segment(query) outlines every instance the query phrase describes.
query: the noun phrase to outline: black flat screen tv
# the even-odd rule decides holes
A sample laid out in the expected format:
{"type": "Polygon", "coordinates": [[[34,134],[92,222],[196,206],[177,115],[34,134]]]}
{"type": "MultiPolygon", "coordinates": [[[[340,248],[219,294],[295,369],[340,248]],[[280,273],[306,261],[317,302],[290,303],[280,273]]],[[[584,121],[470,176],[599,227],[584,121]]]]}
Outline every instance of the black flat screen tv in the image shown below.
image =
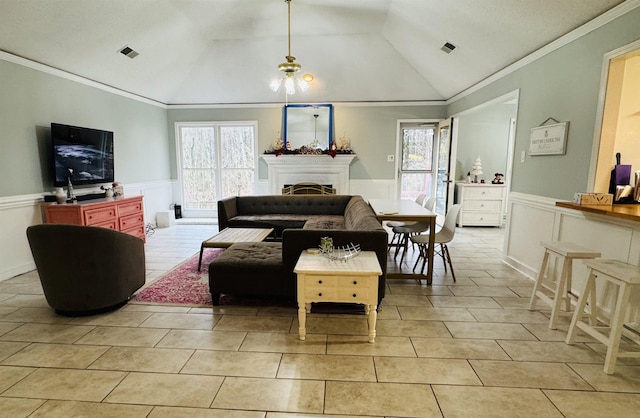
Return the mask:
{"type": "Polygon", "coordinates": [[[54,186],[59,187],[67,185],[70,178],[72,185],[82,185],[114,182],[114,161],[113,132],[54,123],[51,123],[51,135],[53,148],[54,186]]]}

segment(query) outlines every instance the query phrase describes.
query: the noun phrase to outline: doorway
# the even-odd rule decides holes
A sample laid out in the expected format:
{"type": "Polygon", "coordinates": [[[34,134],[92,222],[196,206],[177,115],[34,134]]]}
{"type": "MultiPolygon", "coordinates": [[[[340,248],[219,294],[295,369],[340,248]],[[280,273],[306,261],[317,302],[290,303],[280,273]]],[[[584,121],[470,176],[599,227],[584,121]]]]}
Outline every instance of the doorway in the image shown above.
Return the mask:
{"type": "Polygon", "coordinates": [[[503,208],[503,217],[508,207],[509,192],[511,187],[511,177],[514,161],[515,132],[516,128],[519,95],[520,91],[516,90],[477,106],[454,115],[454,126],[452,144],[452,150],[457,153],[451,162],[455,161],[455,182],[466,182],[471,170],[479,158],[482,174],[478,175],[478,179],[490,184],[496,174],[504,174],[503,181],[506,188],[505,204],[503,208]]]}
{"type": "MultiPolygon", "coordinates": [[[[622,163],[637,166],[640,161],[640,153],[636,137],[632,133],[640,130],[640,124],[637,117],[640,113],[640,99],[637,93],[640,82],[640,41],[635,42],[605,55],[603,66],[603,78],[599,100],[592,158],[589,179],[589,190],[602,193],[610,192],[609,187],[611,168],[615,163],[615,154],[619,152],[622,157],[622,163]]],[[[630,181],[632,187],[635,186],[636,179],[632,177],[630,181]]]]}
{"type": "Polygon", "coordinates": [[[424,194],[428,197],[433,196],[436,173],[434,169],[436,165],[437,143],[436,139],[437,127],[437,121],[399,121],[398,128],[398,194],[400,199],[415,200],[420,194],[424,194]]]}
{"type": "Polygon", "coordinates": [[[181,191],[182,213],[183,217],[217,217],[217,201],[227,197],[253,194],[256,182],[256,136],[257,124],[253,122],[204,122],[200,123],[176,123],[176,134],[178,177],[181,191]]]}

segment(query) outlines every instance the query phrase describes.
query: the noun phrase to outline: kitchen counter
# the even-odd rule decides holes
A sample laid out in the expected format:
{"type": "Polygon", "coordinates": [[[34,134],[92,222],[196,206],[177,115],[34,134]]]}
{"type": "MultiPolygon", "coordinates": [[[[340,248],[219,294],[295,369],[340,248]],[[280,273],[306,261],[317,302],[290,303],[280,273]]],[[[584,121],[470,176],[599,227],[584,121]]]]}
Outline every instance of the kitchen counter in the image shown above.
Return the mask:
{"type": "Polygon", "coordinates": [[[640,221],[640,204],[625,204],[603,205],[579,205],[572,202],[556,202],[556,206],[566,208],[573,209],[585,212],[597,214],[614,218],[636,221],[640,221]]]}

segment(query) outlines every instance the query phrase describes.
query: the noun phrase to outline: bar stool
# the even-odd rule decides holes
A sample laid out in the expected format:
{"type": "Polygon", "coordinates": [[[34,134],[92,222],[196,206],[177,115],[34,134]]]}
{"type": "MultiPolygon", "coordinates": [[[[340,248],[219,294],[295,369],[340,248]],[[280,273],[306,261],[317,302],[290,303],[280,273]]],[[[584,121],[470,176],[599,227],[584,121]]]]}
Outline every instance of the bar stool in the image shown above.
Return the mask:
{"type": "Polygon", "coordinates": [[[617,357],[640,357],[640,352],[634,351],[626,351],[620,352],[619,347],[629,299],[632,289],[640,284],[640,268],[617,260],[600,260],[585,260],[590,273],[578,301],[566,339],[566,344],[573,344],[578,328],[592,336],[607,346],[607,351],[604,364],[604,372],[613,375],[617,357]],[[612,308],[612,315],[609,326],[597,326],[596,283],[598,277],[617,287],[617,295],[615,304],[612,308]],[[586,313],[589,318],[589,324],[580,320],[586,313]],[[590,307],[589,312],[584,313],[588,299],[590,307]],[[608,335],[603,332],[609,330],[608,335]]]}
{"type": "Polygon", "coordinates": [[[596,252],[571,242],[559,241],[547,241],[540,244],[545,247],[545,252],[538,276],[531,296],[529,310],[534,310],[538,299],[543,301],[552,307],[551,316],[549,322],[549,329],[556,329],[559,316],[572,316],[571,301],[569,294],[571,290],[572,269],[573,259],[593,259],[601,256],[601,252],[596,252]],[[562,268],[560,276],[557,281],[555,290],[544,284],[543,280],[548,266],[549,258],[551,254],[562,259],[562,268]],[[542,287],[553,293],[553,299],[543,292],[542,287]],[[564,311],[561,311],[561,305],[564,301],[564,311]]]}

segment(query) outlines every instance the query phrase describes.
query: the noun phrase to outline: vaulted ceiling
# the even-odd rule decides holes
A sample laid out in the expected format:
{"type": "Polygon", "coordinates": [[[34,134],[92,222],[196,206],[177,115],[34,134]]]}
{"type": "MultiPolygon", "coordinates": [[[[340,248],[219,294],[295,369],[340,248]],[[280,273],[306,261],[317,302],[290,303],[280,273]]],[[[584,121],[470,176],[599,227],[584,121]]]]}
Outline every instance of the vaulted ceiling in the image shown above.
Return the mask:
{"type": "MultiPolygon", "coordinates": [[[[275,103],[284,101],[284,92],[271,92],[267,84],[281,75],[276,68],[287,56],[287,4],[282,0],[0,0],[0,50],[165,104],[214,104],[275,103]],[[118,52],[126,45],[140,53],[134,60],[118,52]]],[[[292,102],[392,101],[435,101],[448,99],[623,2],[617,0],[291,0],[291,53],[302,66],[301,74],[310,72],[315,77],[309,92],[289,97],[292,102]],[[445,41],[457,46],[450,55],[440,50],[445,41]]]]}

